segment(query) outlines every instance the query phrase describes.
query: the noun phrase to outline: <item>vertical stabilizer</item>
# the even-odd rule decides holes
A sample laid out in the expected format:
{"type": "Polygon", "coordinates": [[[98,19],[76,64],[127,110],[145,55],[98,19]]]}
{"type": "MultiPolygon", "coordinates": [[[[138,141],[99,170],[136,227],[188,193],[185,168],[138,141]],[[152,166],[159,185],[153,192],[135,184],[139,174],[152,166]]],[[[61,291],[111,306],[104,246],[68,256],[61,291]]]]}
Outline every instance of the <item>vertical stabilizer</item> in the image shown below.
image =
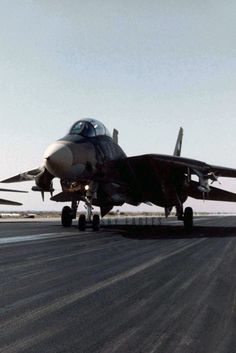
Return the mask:
{"type": "Polygon", "coordinates": [[[176,156],[180,156],[181,154],[182,141],[183,137],[183,129],[181,126],[179,132],[175,147],[173,155],[176,156]]]}
{"type": "Polygon", "coordinates": [[[118,143],[118,132],[119,134],[118,130],[114,129],[113,130],[113,140],[117,145],[118,143]]]}

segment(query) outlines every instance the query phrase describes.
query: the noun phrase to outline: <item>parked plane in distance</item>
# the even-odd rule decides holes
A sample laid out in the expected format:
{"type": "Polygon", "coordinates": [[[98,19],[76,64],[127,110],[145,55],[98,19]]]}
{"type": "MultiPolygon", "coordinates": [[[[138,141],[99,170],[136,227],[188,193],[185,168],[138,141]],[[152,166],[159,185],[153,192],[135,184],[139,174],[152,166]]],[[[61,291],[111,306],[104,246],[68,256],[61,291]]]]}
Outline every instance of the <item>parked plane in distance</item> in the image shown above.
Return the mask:
{"type": "MultiPolygon", "coordinates": [[[[15,201],[13,201],[4,199],[0,199],[0,204],[7,205],[19,206],[23,204],[15,201]]],[[[26,193],[27,191],[16,190],[8,189],[4,189],[0,188],[1,193],[2,191],[5,192],[13,192],[26,193]]]]}
{"type": "Polygon", "coordinates": [[[183,128],[180,129],[173,155],[148,154],[131,157],[127,157],[124,152],[118,144],[118,131],[114,129],[112,137],[102,123],[94,119],[85,119],[77,122],[73,125],[68,134],[50,145],[45,151],[43,165],[39,168],[24,173],[2,181],[7,183],[31,180],[35,180],[36,185],[32,187],[32,190],[41,192],[44,199],[44,192],[51,192],[51,200],[59,202],[71,202],[71,207],[65,206],[62,210],[61,218],[63,227],[69,227],[76,216],[79,201],[85,202],[88,215],[80,214],[78,224],[79,230],[84,230],[87,224],[91,222],[94,230],[98,230],[101,218],[96,213],[92,218],[92,205],[100,206],[102,218],[115,206],[120,206],[126,203],[137,206],[141,203],[150,203],[164,208],[166,217],[170,214],[172,207],[176,207],[176,215],[178,219],[183,221],[186,229],[191,229],[193,224],[193,211],[190,206],[184,209],[183,205],[189,196],[198,199],[236,202],[236,194],[210,186],[209,182],[215,182],[220,177],[236,177],[236,169],[226,168],[207,164],[201,161],[180,157],[183,133],[183,128]],[[62,190],[59,194],[52,196],[54,190],[52,181],[56,177],[60,179],[62,190]],[[198,176],[198,181],[192,180],[192,176],[198,176]]]}

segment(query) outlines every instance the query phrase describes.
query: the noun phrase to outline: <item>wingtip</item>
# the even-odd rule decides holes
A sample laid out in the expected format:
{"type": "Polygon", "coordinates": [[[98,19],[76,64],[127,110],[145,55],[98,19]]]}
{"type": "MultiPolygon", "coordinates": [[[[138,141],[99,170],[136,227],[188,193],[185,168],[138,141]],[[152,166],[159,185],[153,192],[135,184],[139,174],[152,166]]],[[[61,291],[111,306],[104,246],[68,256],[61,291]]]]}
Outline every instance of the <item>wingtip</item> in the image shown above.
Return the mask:
{"type": "Polygon", "coordinates": [[[18,176],[14,176],[0,181],[0,183],[11,183],[20,181],[20,175],[16,175],[18,176]]]}
{"type": "Polygon", "coordinates": [[[0,191],[3,192],[9,192],[24,193],[28,193],[28,191],[22,190],[18,190],[10,189],[0,188],[0,191]]]}
{"type": "Polygon", "coordinates": [[[24,204],[14,201],[12,201],[4,199],[0,199],[0,204],[4,205],[15,206],[21,206],[24,204]]]}

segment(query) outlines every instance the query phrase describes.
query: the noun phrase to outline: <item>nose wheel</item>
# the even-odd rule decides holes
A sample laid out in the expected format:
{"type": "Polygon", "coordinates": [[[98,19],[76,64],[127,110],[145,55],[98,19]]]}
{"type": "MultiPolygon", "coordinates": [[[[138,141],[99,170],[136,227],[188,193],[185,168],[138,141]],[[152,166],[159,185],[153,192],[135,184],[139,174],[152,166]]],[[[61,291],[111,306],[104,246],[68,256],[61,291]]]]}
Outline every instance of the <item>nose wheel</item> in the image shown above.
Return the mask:
{"type": "Polygon", "coordinates": [[[86,217],[85,214],[81,214],[79,217],[78,224],[78,229],[81,231],[85,231],[87,226],[92,226],[92,228],[94,231],[98,231],[100,227],[100,218],[98,214],[93,215],[92,220],[91,222],[86,221],[86,217]]]}
{"type": "MultiPolygon", "coordinates": [[[[92,227],[93,231],[98,231],[100,227],[100,216],[97,214],[93,215],[93,209],[91,201],[88,197],[85,200],[86,216],[85,214],[81,214],[79,215],[78,224],[78,229],[81,231],[85,231],[86,227],[92,227]]],[[[62,226],[67,228],[71,227],[73,219],[75,219],[78,205],[78,201],[72,201],[72,205],[71,207],[67,206],[64,206],[62,210],[61,217],[61,222],[62,226]]]]}
{"type": "Polygon", "coordinates": [[[85,214],[80,214],[78,222],[78,229],[81,231],[85,231],[86,227],[86,218],[85,214]]]}
{"type": "Polygon", "coordinates": [[[94,231],[98,231],[100,227],[100,218],[98,214],[96,214],[93,216],[92,223],[92,227],[94,231]]]}
{"type": "Polygon", "coordinates": [[[85,231],[86,227],[88,226],[92,226],[92,228],[94,231],[98,231],[100,227],[100,218],[98,214],[93,215],[93,208],[91,202],[87,197],[86,199],[85,205],[86,211],[86,216],[85,214],[81,214],[79,217],[78,223],[78,227],[80,231],[85,231]]]}

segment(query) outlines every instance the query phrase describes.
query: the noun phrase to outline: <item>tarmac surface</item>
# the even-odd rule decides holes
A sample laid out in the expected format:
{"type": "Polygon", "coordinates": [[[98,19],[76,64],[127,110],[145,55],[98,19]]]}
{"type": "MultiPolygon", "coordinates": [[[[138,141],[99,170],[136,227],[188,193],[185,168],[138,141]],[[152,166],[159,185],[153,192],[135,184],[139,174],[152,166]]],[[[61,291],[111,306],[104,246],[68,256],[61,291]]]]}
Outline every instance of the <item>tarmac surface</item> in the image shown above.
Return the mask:
{"type": "Polygon", "coordinates": [[[200,217],[195,220],[195,228],[191,234],[186,233],[181,224],[171,220],[166,222],[161,220],[158,226],[110,225],[97,232],[87,231],[79,232],[76,227],[62,228],[59,221],[0,222],[0,352],[9,353],[23,352],[42,353],[74,352],[79,353],[207,353],[236,352],[236,216],[225,217],[200,217]]]}

